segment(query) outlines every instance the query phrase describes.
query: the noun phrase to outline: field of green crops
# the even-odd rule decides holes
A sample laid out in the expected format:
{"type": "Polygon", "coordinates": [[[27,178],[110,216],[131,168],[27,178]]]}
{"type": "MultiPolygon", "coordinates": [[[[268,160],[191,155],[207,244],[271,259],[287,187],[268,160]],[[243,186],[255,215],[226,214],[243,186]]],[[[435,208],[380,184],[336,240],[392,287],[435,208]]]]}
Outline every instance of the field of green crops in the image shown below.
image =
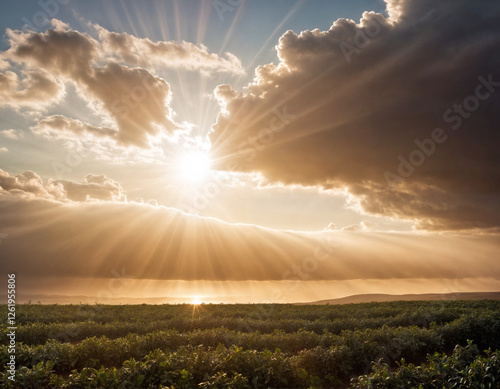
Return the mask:
{"type": "MultiPolygon", "coordinates": [[[[17,305],[16,310],[16,382],[7,380],[6,365],[10,358],[7,324],[1,326],[1,387],[14,388],[348,388],[500,388],[500,322],[500,301],[450,301],[416,302],[404,302],[334,305],[133,305],[126,306],[82,305],[17,305]]],[[[7,308],[4,304],[0,309],[2,317],[7,317],[7,308]]]]}

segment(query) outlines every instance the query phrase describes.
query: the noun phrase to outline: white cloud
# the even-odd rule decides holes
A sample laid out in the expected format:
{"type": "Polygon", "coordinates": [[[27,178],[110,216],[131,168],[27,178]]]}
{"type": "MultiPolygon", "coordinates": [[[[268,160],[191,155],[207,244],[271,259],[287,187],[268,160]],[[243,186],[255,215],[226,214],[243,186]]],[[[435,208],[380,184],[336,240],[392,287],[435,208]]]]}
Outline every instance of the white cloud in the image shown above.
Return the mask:
{"type": "Polygon", "coordinates": [[[238,58],[230,53],[226,53],[224,58],[214,53],[210,53],[207,47],[184,41],[179,42],[173,41],[152,41],[146,38],[140,38],[124,33],[111,32],[98,25],[94,25],[99,34],[99,40],[102,42],[103,52],[112,57],[133,65],[147,67],[156,67],[177,68],[185,70],[200,71],[207,74],[218,73],[223,73],[244,74],[244,70],[238,58]]]}
{"type": "Polygon", "coordinates": [[[0,74],[0,107],[10,107],[16,109],[27,107],[34,109],[42,109],[50,105],[60,102],[64,95],[65,89],[63,84],[59,82],[47,72],[39,69],[35,70],[29,70],[21,71],[21,78],[14,71],[7,71],[0,74]]]}
{"type": "Polygon", "coordinates": [[[19,139],[23,136],[22,133],[13,129],[10,129],[6,130],[1,130],[0,133],[3,137],[15,140],[18,139],[19,139]]]}
{"type": "Polygon", "coordinates": [[[27,171],[23,173],[13,176],[6,172],[0,169],[0,195],[25,199],[41,199],[62,202],[80,202],[101,200],[102,201],[126,201],[126,196],[120,184],[117,182],[103,175],[98,175],[88,174],[85,178],[83,182],[78,182],[66,180],[55,180],[51,179],[44,183],[39,175],[31,171],[27,171]]]}

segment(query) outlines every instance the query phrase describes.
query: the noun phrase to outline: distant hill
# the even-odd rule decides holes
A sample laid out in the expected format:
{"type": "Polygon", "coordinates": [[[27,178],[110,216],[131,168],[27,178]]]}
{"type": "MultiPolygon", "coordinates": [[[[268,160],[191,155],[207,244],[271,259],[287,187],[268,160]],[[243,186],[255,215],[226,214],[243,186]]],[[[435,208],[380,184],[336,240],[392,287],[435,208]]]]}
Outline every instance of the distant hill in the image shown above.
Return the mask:
{"type": "MultiPolygon", "coordinates": [[[[333,299],[322,300],[311,302],[303,302],[295,303],[295,305],[322,305],[329,304],[334,305],[373,302],[402,301],[433,300],[480,300],[487,299],[500,300],[500,292],[471,292],[467,293],[427,294],[405,294],[401,295],[383,294],[362,294],[333,299]]],[[[189,299],[179,297],[175,298],[163,297],[138,298],[126,297],[100,298],[89,296],[47,295],[43,294],[19,294],[16,298],[16,304],[22,304],[30,302],[33,304],[40,302],[43,304],[110,304],[116,305],[121,304],[169,304],[190,303],[189,299]]],[[[203,297],[204,303],[219,303],[217,298],[209,298],[203,297]]],[[[237,304],[239,299],[235,297],[231,298],[227,298],[225,303],[230,304],[237,304]]],[[[5,304],[8,297],[4,294],[0,296],[0,304],[5,304]]]]}
{"type": "Polygon", "coordinates": [[[405,294],[401,295],[383,294],[362,294],[349,296],[335,299],[321,300],[313,302],[297,303],[297,305],[319,305],[330,304],[335,305],[357,303],[376,302],[399,301],[437,300],[481,300],[485,299],[500,300],[500,292],[461,292],[463,293],[431,294],[405,294]]]}

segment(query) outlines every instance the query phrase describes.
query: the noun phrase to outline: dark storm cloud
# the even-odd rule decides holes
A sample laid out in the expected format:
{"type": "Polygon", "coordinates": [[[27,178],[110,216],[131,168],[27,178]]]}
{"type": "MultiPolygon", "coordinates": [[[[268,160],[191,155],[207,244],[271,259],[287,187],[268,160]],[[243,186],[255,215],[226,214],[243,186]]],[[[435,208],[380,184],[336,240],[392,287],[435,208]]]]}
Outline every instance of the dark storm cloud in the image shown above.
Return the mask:
{"type": "Polygon", "coordinates": [[[247,93],[236,92],[229,85],[219,86],[216,95],[223,109],[213,127],[211,139],[220,168],[242,171],[260,171],[271,182],[345,188],[355,196],[363,212],[413,220],[420,229],[458,229],[500,227],[500,156],[498,152],[500,115],[498,108],[500,101],[500,5],[497,1],[447,0],[443,1],[389,0],[387,4],[389,17],[366,11],[359,23],[343,19],[338,19],[328,31],[312,30],[297,34],[289,30],[280,39],[277,48],[280,64],[259,66],[247,93]]]}

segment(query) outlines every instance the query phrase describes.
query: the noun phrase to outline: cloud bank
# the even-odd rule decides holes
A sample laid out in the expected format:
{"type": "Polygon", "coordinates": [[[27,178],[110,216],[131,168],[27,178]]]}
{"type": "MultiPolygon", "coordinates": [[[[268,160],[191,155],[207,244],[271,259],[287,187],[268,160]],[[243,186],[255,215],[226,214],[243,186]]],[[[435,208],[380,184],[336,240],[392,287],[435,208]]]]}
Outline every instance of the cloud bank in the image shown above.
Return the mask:
{"type": "Polygon", "coordinates": [[[500,234],[478,235],[367,232],[364,228],[352,228],[342,231],[326,231],[314,233],[304,233],[273,230],[250,225],[230,224],[214,219],[189,215],[174,209],[134,203],[127,200],[119,183],[102,175],[87,175],[83,182],[52,180],[44,183],[36,173],[28,171],[14,176],[0,170],[0,231],[8,236],[1,242],[0,263],[3,268],[26,277],[54,277],[105,278],[124,269],[126,273],[137,279],[176,280],[220,280],[231,281],[256,280],[321,281],[378,279],[383,280],[413,278],[435,279],[442,278],[475,278],[487,277],[500,280],[500,265],[497,260],[500,234]]]}
{"type": "Polygon", "coordinates": [[[492,0],[477,2],[465,0],[426,1],[408,0],[386,0],[389,17],[372,12],[365,12],[358,24],[351,20],[338,19],[328,31],[315,30],[296,33],[287,30],[276,47],[279,63],[259,66],[246,93],[233,90],[229,85],[219,86],[215,92],[222,109],[210,135],[215,156],[221,169],[248,172],[260,171],[269,182],[346,189],[353,195],[352,205],[365,213],[412,220],[419,229],[438,230],[500,227],[500,158],[498,153],[500,113],[497,108],[500,101],[500,72],[498,68],[500,57],[500,4],[492,0]]]}

